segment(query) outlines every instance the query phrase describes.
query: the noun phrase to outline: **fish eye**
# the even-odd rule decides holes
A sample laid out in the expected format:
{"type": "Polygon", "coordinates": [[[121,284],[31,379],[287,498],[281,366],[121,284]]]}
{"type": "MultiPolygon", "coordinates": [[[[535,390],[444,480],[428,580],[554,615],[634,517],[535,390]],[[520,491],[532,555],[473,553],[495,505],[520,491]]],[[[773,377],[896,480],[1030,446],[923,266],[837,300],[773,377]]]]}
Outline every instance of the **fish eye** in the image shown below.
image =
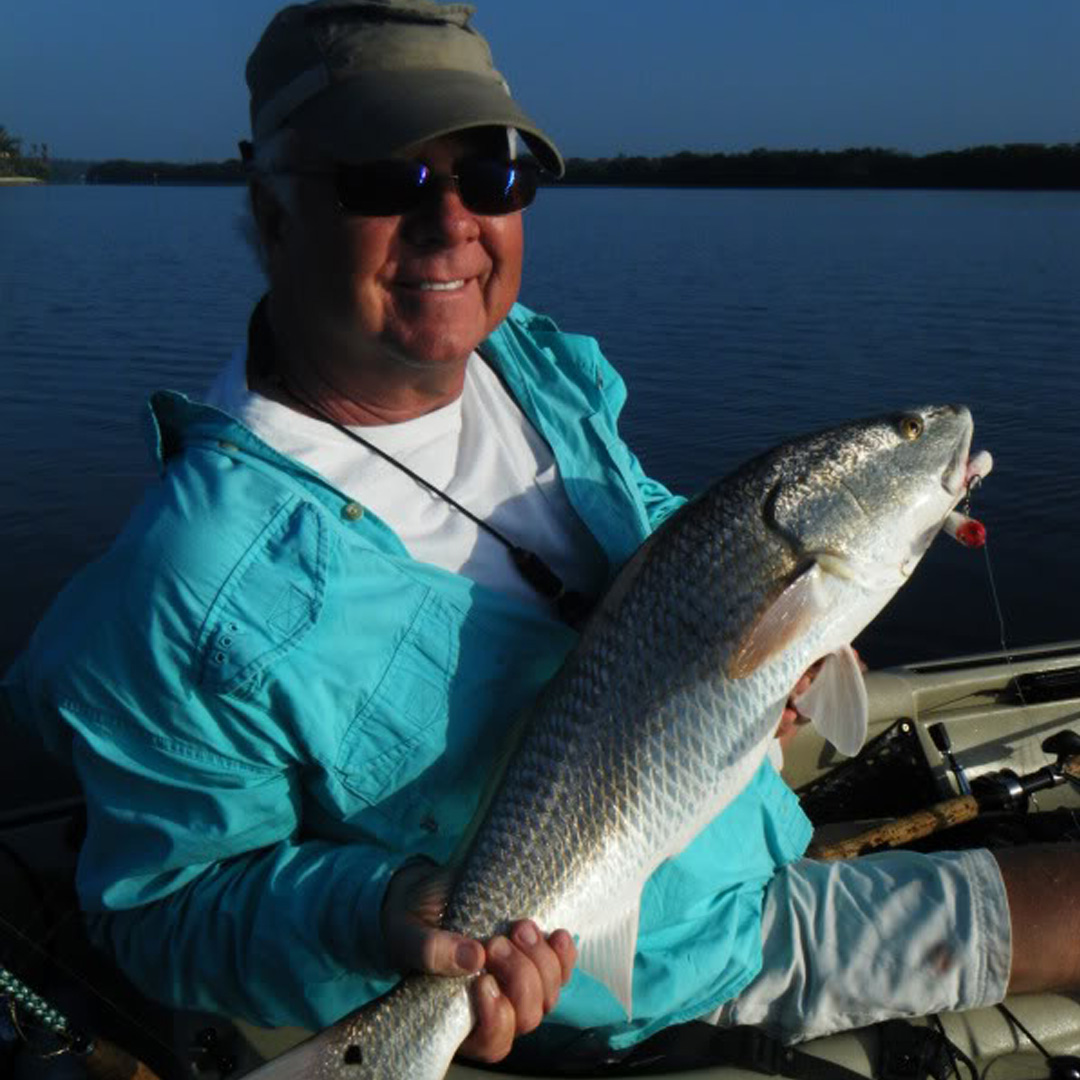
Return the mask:
{"type": "Polygon", "coordinates": [[[902,438],[908,441],[915,441],[923,434],[924,428],[924,422],[920,417],[912,415],[908,415],[900,418],[897,425],[898,431],[902,438]]]}

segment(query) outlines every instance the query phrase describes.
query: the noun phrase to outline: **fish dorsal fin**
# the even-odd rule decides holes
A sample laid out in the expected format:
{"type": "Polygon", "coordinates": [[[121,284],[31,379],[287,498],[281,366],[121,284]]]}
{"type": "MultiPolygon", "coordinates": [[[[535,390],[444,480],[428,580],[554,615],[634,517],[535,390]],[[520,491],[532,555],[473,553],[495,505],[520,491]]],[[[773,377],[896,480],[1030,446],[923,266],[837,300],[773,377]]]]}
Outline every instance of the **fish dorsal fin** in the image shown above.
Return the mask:
{"type": "Polygon", "coordinates": [[[815,561],[795,577],[765,608],[746,633],[736,649],[727,669],[728,676],[736,679],[750,675],[785,648],[801,632],[822,615],[825,609],[824,592],[821,585],[822,571],[815,561]]]}
{"type": "Polygon", "coordinates": [[[799,711],[812,719],[817,730],[836,747],[839,752],[850,757],[858,753],[866,737],[868,721],[868,700],[863,675],[856,655],[848,643],[828,655],[823,666],[807,690],[795,700],[795,704],[799,711]]]}
{"type": "Polygon", "coordinates": [[[579,954],[577,968],[596,979],[608,988],[624,1008],[628,1020],[632,1015],[632,980],[638,930],[640,903],[640,888],[636,888],[633,901],[629,904],[620,904],[617,898],[610,906],[611,917],[599,922],[594,918],[580,936],[578,947],[579,954]]]}

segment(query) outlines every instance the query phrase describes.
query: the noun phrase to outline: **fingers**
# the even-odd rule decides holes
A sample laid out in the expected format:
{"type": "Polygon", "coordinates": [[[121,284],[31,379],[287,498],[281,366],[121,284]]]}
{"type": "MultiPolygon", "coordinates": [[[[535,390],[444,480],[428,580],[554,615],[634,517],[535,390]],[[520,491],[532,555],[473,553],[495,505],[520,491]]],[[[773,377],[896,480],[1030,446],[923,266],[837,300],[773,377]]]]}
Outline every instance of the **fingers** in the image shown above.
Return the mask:
{"type": "Polygon", "coordinates": [[[420,971],[435,975],[456,976],[472,974],[486,967],[486,971],[474,982],[471,990],[476,1020],[475,1028],[458,1050],[463,1056],[486,1062],[499,1061],[509,1053],[514,1037],[534,1030],[557,1002],[560,990],[570,978],[578,954],[569,933],[560,929],[546,939],[531,920],[521,920],[511,925],[508,935],[494,937],[487,945],[438,927],[449,886],[448,871],[429,862],[418,860],[404,864],[390,880],[384,897],[381,921],[385,946],[390,961],[400,972],[420,971]]]}
{"type": "Polygon", "coordinates": [[[778,727],[775,733],[775,737],[783,742],[787,741],[795,732],[798,726],[809,722],[809,718],[797,710],[796,699],[808,690],[824,664],[825,658],[817,661],[806,670],[796,683],[783,709],[778,727]]]}
{"type": "Polygon", "coordinates": [[[422,971],[431,974],[457,976],[474,973],[484,965],[484,949],[480,942],[440,929],[438,923],[449,887],[449,872],[425,860],[405,864],[391,879],[383,903],[382,924],[385,947],[391,963],[400,972],[422,971]]]}
{"type": "Polygon", "coordinates": [[[503,993],[510,999],[515,1015],[515,1034],[524,1034],[536,1028],[548,1009],[552,1007],[561,985],[558,959],[540,936],[534,924],[519,922],[513,926],[509,937],[497,936],[487,943],[486,970],[495,977],[503,993]]]}
{"type": "Polygon", "coordinates": [[[452,933],[436,929],[417,921],[403,921],[397,925],[392,941],[387,942],[388,951],[395,969],[403,973],[418,971],[430,974],[456,976],[471,974],[480,970],[484,962],[484,949],[480,942],[452,933]]]}
{"type": "Polygon", "coordinates": [[[472,989],[472,999],[476,1022],[471,1034],[459,1045],[458,1054],[463,1057],[486,1063],[494,1063],[507,1056],[510,1051],[516,1031],[515,1011],[508,998],[503,995],[493,974],[486,973],[477,980],[472,989]]]}
{"type": "Polygon", "coordinates": [[[806,692],[821,670],[827,658],[822,658],[810,666],[803,674],[797,682],[792,691],[789,702],[793,699],[806,692]]]}
{"type": "Polygon", "coordinates": [[[473,986],[473,1002],[477,1020],[474,1030],[459,1050],[463,1056],[486,1062],[498,1061],[507,1054],[515,1037],[533,1031],[557,1002],[560,990],[570,978],[578,954],[570,934],[560,929],[545,939],[529,919],[512,924],[508,935],[494,937],[486,947],[486,972],[473,986]]]}
{"type": "Polygon", "coordinates": [[[548,943],[559,959],[561,972],[560,979],[562,987],[568,984],[577,960],[577,949],[572,937],[567,930],[557,930],[548,936],[548,943]]]}
{"type": "MultiPolygon", "coordinates": [[[[782,742],[788,741],[794,734],[798,727],[809,722],[810,718],[798,711],[796,700],[808,690],[820,672],[828,657],[816,661],[806,670],[796,683],[782,711],[780,721],[774,736],[782,742]]],[[[868,667],[856,650],[852,649],[861,672],[869,671],[868,667]]]]}
{"type": "Polygon", "coordinates": [[[415,968],[429,974],[456,976],[471,974],[480,970],[484,963],[485,951],[480,942],[455,934],[418,926],[415,930],[416,942],[411,952],[420,959],[415,968]]]}

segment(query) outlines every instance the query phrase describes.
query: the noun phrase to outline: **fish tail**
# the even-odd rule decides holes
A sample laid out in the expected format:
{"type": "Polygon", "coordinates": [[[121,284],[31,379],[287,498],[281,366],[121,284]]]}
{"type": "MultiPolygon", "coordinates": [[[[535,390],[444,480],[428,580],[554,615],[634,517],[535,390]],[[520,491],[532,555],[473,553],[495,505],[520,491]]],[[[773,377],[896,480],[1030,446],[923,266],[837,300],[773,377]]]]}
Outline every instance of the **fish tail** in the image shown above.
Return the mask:
{"type": "Polygon", "coordinates": [[[317,1075],[317,1069],[322,1061],[326,1060],[325,1049],[321,1033],[307,1040],[266,1063],[250,1074],[250,1080],[298,1080],[317,1075]]]}
{"type": "Polygon", "coordinates": [[[443,1080],[454,1054],[474,1024],[468,989],[471,979],[415,976],[405,980],[388,993],[252,1072],[248,1080],[323,1080],[340,1077],[344,1080],[443,1080]]]}

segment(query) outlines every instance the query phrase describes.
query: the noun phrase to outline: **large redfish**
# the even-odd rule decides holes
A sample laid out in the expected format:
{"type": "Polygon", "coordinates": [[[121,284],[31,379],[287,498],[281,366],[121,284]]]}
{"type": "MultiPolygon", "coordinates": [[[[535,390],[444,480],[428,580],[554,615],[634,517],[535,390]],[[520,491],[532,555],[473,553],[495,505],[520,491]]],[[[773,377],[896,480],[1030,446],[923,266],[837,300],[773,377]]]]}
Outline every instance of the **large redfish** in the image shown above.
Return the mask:
{"type": "MultiPolygon", "coordinates": [[[[801,705],[843,752],[854,753],[866,733],[866,696],[850,643],[904,583],[980,466],[968,462],[973,423],[968,409],[945,405],[850,424],[785,444],[747,463],[673,515],[630,560],[590,620],[576,648],[524,718],[519,739],[457,867],[444,922],[447,927],[482,940],[506,931],[510,921],[528,916],[547,929],[563,925],[579,936],[580,966],[607,984],[631,1015],[631,978],[642,885],[662,861],[679,851],[742,790],[767,753],[785,702],[801,673],[821,657],[830,657],[801,705]]],[[[417,976],[257,1071],[258,1080],[440,1080],[473,1023],[466,979],[417,976]]]]}

